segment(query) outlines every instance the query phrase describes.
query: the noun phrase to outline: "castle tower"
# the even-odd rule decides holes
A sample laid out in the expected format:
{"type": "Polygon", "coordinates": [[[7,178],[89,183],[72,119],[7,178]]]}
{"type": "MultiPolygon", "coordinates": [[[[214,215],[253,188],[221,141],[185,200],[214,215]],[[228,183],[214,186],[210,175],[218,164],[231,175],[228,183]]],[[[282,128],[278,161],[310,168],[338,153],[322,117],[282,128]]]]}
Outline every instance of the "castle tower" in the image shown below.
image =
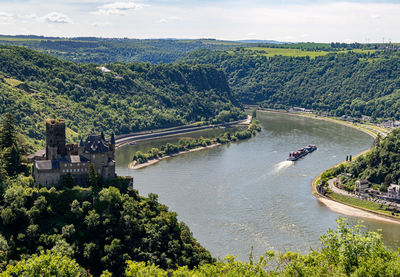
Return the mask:
{"type": "Polygon", "coordinates": [[[115,145],[116,143],[114,133],[112,133],[110,141],[110,150],[115,152],[115,145]]]}
{"type": "Polygon", "coordinates": [[[65,120],[61,119],[50,119],[46,121],[46,160],[53,160],[60,159],[66,155],[66,147],[65,124],[65,120]]]}
{"type": "Polygon", "coordinates": [[[84,151],[84,144],[82,139],[81,138],[78,148],[78,155],[82,155],[84,151]]]}

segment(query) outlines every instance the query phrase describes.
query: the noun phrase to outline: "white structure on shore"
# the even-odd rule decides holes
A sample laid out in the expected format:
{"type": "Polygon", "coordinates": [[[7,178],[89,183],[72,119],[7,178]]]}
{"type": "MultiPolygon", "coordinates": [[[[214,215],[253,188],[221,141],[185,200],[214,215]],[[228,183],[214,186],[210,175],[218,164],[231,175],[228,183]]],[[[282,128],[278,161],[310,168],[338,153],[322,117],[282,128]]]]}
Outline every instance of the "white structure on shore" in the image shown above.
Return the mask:
{"type": "Polygon", "coordinates": [[[388,190],[386,194],[388,198],[396,200],[400,200],[400,185],[392,184],[388,187],[388,190]]]}
{"type": "Polygon", "coordinates": [[[358,195],[364,193],[370,187],[371,183],[367,180],[358,180],[355,182],[355,186],[354,191],[356,195],[358,195]]]}

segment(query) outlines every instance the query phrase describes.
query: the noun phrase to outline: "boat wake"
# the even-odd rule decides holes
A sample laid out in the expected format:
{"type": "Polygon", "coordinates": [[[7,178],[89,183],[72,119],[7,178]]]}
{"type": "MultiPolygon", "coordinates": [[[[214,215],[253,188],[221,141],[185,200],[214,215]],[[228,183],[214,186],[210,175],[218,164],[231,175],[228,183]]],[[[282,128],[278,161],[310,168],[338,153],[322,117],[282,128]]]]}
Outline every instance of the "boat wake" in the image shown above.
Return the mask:
{"type": "Polygon", "coordinates": [[[287,168],[293,165],[295,163],[292,161],[283,161],[279,163],[275,164],[272,171],[273,174],[278,174],[287,168]]]}

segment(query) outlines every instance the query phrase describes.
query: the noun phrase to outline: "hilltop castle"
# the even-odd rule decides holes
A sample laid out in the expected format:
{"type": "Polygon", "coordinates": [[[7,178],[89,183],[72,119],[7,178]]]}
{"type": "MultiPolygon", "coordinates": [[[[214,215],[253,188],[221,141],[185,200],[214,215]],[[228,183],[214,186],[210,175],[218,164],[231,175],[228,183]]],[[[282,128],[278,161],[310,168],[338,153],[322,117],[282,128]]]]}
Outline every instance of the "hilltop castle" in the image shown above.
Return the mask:
{"type": "Polygon", "coordinates": [[[45,155],[42,160],[34,160],[34,175],[35,183],[47,186],[59,186],[62,177],[70,173],[76,184],[83,185],[88,182],[88,173],[89,165],[93,164],[98,176],[107,179],[116,177],[115,170],[115,163],[114,159],[115,151],[115,139],[113,133],[109,141],[106,140],[103,133],[100,135],[89,135],[84,142],[81,140],[79,144],[66,144],[65,127],[65,121],[61,119],[51,119],[46,121],[46,144],[45,155]]]}

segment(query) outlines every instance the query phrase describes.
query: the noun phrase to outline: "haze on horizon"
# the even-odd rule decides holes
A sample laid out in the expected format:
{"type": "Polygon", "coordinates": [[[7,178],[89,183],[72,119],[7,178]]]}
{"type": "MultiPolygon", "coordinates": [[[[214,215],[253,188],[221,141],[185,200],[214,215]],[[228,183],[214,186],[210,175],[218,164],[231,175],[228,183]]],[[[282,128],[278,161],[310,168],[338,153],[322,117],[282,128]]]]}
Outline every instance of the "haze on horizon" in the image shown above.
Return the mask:
{"type": "Polygon", "coordinates": [[[244,1],[234,0],[230,1],[224,0],[206,1],[194,0],[80,0],[0,0],[0,34],[13,35],[38,35],[68,37],[86,36],[142,38],[213,38],[227,40],[239,40],[252,39],[286,41],[341,42],[400,42],[400,22],[398,18],[400,11],[400,0],[337,1],[333,0],[256,0],[244,1]]]}

